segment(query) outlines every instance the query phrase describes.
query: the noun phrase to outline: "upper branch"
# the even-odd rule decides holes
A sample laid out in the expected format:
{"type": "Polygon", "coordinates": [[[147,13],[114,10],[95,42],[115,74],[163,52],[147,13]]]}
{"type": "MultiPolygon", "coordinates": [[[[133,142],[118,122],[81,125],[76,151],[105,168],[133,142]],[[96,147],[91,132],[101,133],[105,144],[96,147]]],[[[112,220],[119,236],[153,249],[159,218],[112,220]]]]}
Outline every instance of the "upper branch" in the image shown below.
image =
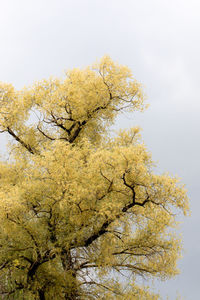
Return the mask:
{"type": "Polygon", "coordinates": [[[30,152],[28,153],[34,154],[36,153],[35,149],[33,149],[30,145],[25,143],[20,137],[18,137],[10,127],[7,127],[7,131],[10,135],[14,137],[14,139],[18,142],[25,148],[30,152]]]}

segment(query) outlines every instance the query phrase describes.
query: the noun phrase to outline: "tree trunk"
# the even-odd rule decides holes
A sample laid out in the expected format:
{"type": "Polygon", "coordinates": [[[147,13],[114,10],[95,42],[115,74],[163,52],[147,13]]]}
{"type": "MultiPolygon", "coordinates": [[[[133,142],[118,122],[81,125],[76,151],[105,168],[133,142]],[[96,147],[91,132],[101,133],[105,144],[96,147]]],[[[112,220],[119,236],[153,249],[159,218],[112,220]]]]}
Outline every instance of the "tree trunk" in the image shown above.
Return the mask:
{"type": "Polygon", "coordinates": [[[38,291],[39,295],[39,299],[41,300],[45,300],[45,292],[42,290],[40,290],[38,291]]]}

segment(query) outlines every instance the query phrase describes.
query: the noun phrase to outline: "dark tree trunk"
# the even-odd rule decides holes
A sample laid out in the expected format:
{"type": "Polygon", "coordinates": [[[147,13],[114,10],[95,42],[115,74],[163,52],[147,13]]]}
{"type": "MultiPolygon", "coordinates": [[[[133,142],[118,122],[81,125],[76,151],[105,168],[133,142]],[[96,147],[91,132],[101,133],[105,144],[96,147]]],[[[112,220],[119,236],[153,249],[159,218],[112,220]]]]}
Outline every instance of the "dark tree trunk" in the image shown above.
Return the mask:
{"type": "Polygon", "coordinates": [[[45,300],[45,292],[42,290],[40,290],[38,291],[39,295],[39,299],[41,300],[45,300]]]}

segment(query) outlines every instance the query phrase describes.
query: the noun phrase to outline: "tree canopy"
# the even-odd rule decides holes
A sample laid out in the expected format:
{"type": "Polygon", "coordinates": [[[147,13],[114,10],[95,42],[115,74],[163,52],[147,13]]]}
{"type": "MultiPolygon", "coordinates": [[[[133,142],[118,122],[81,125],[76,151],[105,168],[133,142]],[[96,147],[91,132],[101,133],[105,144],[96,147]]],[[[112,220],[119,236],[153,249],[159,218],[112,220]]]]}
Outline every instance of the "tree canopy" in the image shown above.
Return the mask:
{"type": "Polygon", "coordinates": [[[188,201],[184,187],[176,177],[171,177],[167,174],[160,175],[154,174],[154,164],[149,153],[141,140],[138,127],[120,131],[114,137],[110,133],[109,128],[121,112],[142,111],[145,107],[141,85],[133,78],[130,69],[113,62],[109,57],[105,56],[97,63],[83,70],[74,69],[66,73],[64,79],[52,78],[40,81],[29,87],[19,91],[9,84],[0,83],[0,130],[9,136],[8,159],[2,159],[0,163],[0,293],[3,299],[144,299],[158,299],[159,295],[152,293],[149,288],[137,284],[137,277],[167,279],[177,274],[176,262],[181,253],[181,242],[172,230],[176,225],[176,211],[181,210],[185,215],[188,210],[188,201]]]}

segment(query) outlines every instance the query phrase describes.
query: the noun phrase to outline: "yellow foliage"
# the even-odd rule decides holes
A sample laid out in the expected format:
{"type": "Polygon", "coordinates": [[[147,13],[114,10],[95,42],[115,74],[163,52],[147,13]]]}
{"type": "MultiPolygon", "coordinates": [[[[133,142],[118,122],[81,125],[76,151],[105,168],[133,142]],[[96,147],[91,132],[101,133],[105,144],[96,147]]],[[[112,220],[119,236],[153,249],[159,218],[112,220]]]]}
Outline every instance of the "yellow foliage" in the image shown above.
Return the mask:
{"type": "Polygon", "coordinates": [[[10,147],[9,160],[0,162],[0,216],[2,224],[0,231],[0,293],[8,298],[23,299],[156,299],[160,297],[152,293],[145,287],[140,287],[135,284],[137,276],[166,279],[177,274],[176,262],[181,253],[181,243],[171,231],[176,225],[175,211],[179,208],[185,215],[188,211],[188,201],[184,187],[177,178],[172,178],[168,174],[156,175],[152,170],[154,164],[145,146],[140,140],[139,127],[117,132],[116,137],[111,137],[108,132],[109,127],[121,111],[141,111],[145,108],[144,99],[140,84],[133,78],[129,69],[114,62],[106,55],[101,61],[84,70],[76,69],[67,72],[64,80],[52,78],[35,83],[32,87],[16,92],[11,85],[0,83],[0,130],[7,133],[14,139],[10,147]]]}

